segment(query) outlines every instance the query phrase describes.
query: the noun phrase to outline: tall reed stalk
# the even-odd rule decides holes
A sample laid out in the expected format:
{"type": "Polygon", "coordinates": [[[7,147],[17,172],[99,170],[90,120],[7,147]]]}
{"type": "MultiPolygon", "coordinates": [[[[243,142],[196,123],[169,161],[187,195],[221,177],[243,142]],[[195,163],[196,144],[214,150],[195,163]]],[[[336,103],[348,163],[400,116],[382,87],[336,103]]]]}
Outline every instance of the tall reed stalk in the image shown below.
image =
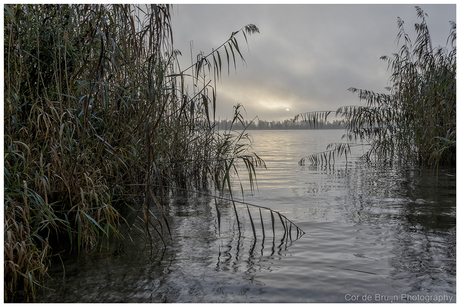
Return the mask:
{"type": "MultiPolygon", "coordinates": [[[[456,23],[451,21],[451,30],[446,47],[433,47],[431,37],[426,20],[427,16],[420,7],[416,7],[417,17],[422,21],[414,25],[417,37],[413,43],[404,28],[404,22],[398,18],[398,40],[403,42],[398,53],[388,56],[382,56],[381,59],[385,60],[392,72],[387,95],[354,88],[349,89],[352,93],[357,93],[360,99],[366,102],[364,106],[342,106],[335,112],[337,116],[342,116],[347,130],[346,140],[359,140],[371,145],[365,155],[366,159],[389,163],[398,163],[434,166],[455,166],[456,158],[456,23]]],[[[331,145],[332,150],[307,157],[315,164],[331,164],[336,155],[350,154],[350,147],[356,144],[344,144],[331,145]]],[[[295,120],[306,120],[314,124],[325,120],[331,111],[326,112],[310,112],[297,115],[295,120]]],[[[303,158],[299,163],[305,163],[303,158]]]]}
{"type": "Polygon", "coordinates": [[[258,32],[257,26],[249,25],[236,32],[218,48],[207,55],[201,55],[195,64],[186,70],[180,70],[177,59],[181,52],[173,48],[170,6],[166,5],[29,4],[4,5],[4,93],[5,97],[4,112],[4,178],[5,182],[4,227],[4,257],[5,301],[31,300],[49,265],[50,256],[64,249],[77,252],[94,250],[101,238],[119,234],[119,224],[126,221],[119,212],[142,202],[145,221],[144,235],[152,241],[159,237],[163,243],[168,235],[162,231],[170,227],[164,214],[155,219],[150,210],[151,204],[162,207],[162,192],[167,186],[198,190],[215,186],[222,188],[229,182],[238,161],[244,162],[251,179],[255,176],[255,166],[264,163],[258,156],[247,152],[247,147],[239,142],[244,135],[220,134],[214,126],[213,116],[216,106],[216,88],[208,81],[205,66],[219,75],[226,64],[236,63],[235,55],[244,61],[236,39],[239,32],[245,36],[258,32]],[[185,91],[187,81],[193,83],[198,90],[191,94],[185,91]],[[152,229],[156,230],[157,236],[151,236],[152,229]]]}

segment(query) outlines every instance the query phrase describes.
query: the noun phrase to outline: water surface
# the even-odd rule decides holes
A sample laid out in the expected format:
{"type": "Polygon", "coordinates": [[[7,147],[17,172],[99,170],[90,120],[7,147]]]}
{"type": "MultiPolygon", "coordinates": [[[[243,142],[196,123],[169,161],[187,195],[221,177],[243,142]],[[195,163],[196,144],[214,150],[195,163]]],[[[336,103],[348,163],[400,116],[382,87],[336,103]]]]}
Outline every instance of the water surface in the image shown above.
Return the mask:
{"type": "Polygon", "coordinates": [[[219,206],[222,217],[220,228],[217,221],[214,200],[209,197],[178,193],[171,194],[166,210],[170,220],[174,240],[171,248],[150,250],[137,236],[125,243],[123,254],[113,254],[114,244],[98,253],[65,260],[65,272],[60,265],[54,265],[46,286],[54,290],[42,293],[37,300],[41,302],[191,302],[197,303],[218,302],[398,302],[456,302],[456,183],[455,170],[439,170],[438,174],[426,169],[403,167],[376,167],[360,163],[354,158],[337,161],[334,168],[321,168],[296,164],[303,156],[325,150],[327,143],[340,142],[343,130],[278,130],[252,131],[254,151],[265,160],[268,169],[259,169],[257,173],[258,190],[251,192],[243,179],[244,195],[236,192],[235,197],[249,203],[277,210],[306,232],[298,240],[294,232],[291,238],[284,237],[281,222],[276,220],[275,237],[271,232],[270,216],[263,212],[266,237],[263,239],[257,208],[250,208],[255,224],[257,240],[254,239],[247,208],[242,205],[237,205],[241,226],[239,232],[231,202],[222,202],[219,206]]]}

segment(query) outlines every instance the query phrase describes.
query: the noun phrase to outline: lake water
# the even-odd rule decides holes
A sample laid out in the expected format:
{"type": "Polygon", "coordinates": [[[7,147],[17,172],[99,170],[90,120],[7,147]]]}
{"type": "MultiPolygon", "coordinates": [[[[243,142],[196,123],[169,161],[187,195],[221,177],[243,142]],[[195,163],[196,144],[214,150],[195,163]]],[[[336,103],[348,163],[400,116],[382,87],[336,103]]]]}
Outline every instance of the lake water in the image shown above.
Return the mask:
{"type": "Polygon", "coordinates": [[[327,144],[340,141],[343,130],[251,131],[254,151],[265,160],[268,169],[257,169],[258,189],[251,193],[241,169],[242,184],[245,193],[236,192],[239,185],[234,186],[236,199],[277,210],[305,232],[301,237],[294,231],[285,236],[279,217],[272,224],[269,211],[238,204],[236,208],[240,222],[240,231],[230,202],[220,202],[221,221],[219,227],[213,198],[180,193],[170,195],[170,203],[166,208],[173,234],[173,244],[165,250],[157,248],[152,251],[137,237],[126,241],[123,254],[113,255],[114,244],[100,252],[74,259],[64,259],[65,272],[57,261],[50,271],[51,278],[45,286],[54,290],[45,291],[39,295],[38,302],[131,302],[222,303],[358,302],[456,302],[456,170],[439,170],[438,174],[426,169],[412,168],[379,168],[360,163],[354,158],[337,161],[333,169],[298,165],[298,161],[304,156],[325,150],[327,144]],[[255,223],[256,241],[250,221],[251,217],[255,223]],[[262,235],[261,212],[266,236],[262,235]]]}

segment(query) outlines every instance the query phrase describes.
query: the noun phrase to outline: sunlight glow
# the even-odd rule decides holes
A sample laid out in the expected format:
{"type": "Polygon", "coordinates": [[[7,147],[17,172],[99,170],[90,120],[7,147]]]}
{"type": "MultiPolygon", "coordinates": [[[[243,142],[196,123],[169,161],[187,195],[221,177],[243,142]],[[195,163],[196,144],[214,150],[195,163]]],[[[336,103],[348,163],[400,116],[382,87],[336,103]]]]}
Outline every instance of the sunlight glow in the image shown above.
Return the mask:
{"type": "Polygon", "coordinates": [[[286,109],[287,112],[289,110],[288,105],[288,103],[279,101],[274,99],[261,99],[260,101],[259,99],[259,104],[265,108],[273,110],[280,109],[286,109]]]}

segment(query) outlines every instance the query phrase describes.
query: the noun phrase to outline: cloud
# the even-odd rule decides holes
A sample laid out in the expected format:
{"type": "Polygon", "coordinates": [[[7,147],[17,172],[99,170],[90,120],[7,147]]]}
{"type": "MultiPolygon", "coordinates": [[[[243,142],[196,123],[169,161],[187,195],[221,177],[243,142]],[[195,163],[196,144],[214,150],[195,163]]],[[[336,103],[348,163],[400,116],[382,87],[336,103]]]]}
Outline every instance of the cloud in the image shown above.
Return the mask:
{"type": "MultiPolygon", "coordinates": [[[[248,37],[249,51],[242,36],[237,37],[247,65],[238,62],[236,72],[231,68],[230,76],[223,75],[217,89],[219,105],[216,114],[222,118],[231,117],[233,104],[240,103],[244,105],[250,118],[257,116],[264,120],[281,120],[302,112],[322,110],[334,110],[341,105],[355,105],[360,103],[356,95],[347,91],[349,86],[383,92],[390,76],[386,63],[378,58],[383,55],[390,55],[399,49],[395,40],[398,30],[396,21],[398,16],[405,20],[406,31],[415,39],[413,25],[418,21],[414,5],[315,5],[311,4],[291,5],[274,4],[260,5],[176,5],[172,23],[175,47],[182,51],[184,63],[190,64],[190,41],[193,41],[194,53],[201,51],[209,52],[227,39],[231,33],[250,23],[258,26],[260,33],[248,37]]],[[[450,28],[449,20],[456,20],[455,5],[421,5],[422,9],[429,14],[427,21],[436,46],[445,44],[450,28]]]]}

